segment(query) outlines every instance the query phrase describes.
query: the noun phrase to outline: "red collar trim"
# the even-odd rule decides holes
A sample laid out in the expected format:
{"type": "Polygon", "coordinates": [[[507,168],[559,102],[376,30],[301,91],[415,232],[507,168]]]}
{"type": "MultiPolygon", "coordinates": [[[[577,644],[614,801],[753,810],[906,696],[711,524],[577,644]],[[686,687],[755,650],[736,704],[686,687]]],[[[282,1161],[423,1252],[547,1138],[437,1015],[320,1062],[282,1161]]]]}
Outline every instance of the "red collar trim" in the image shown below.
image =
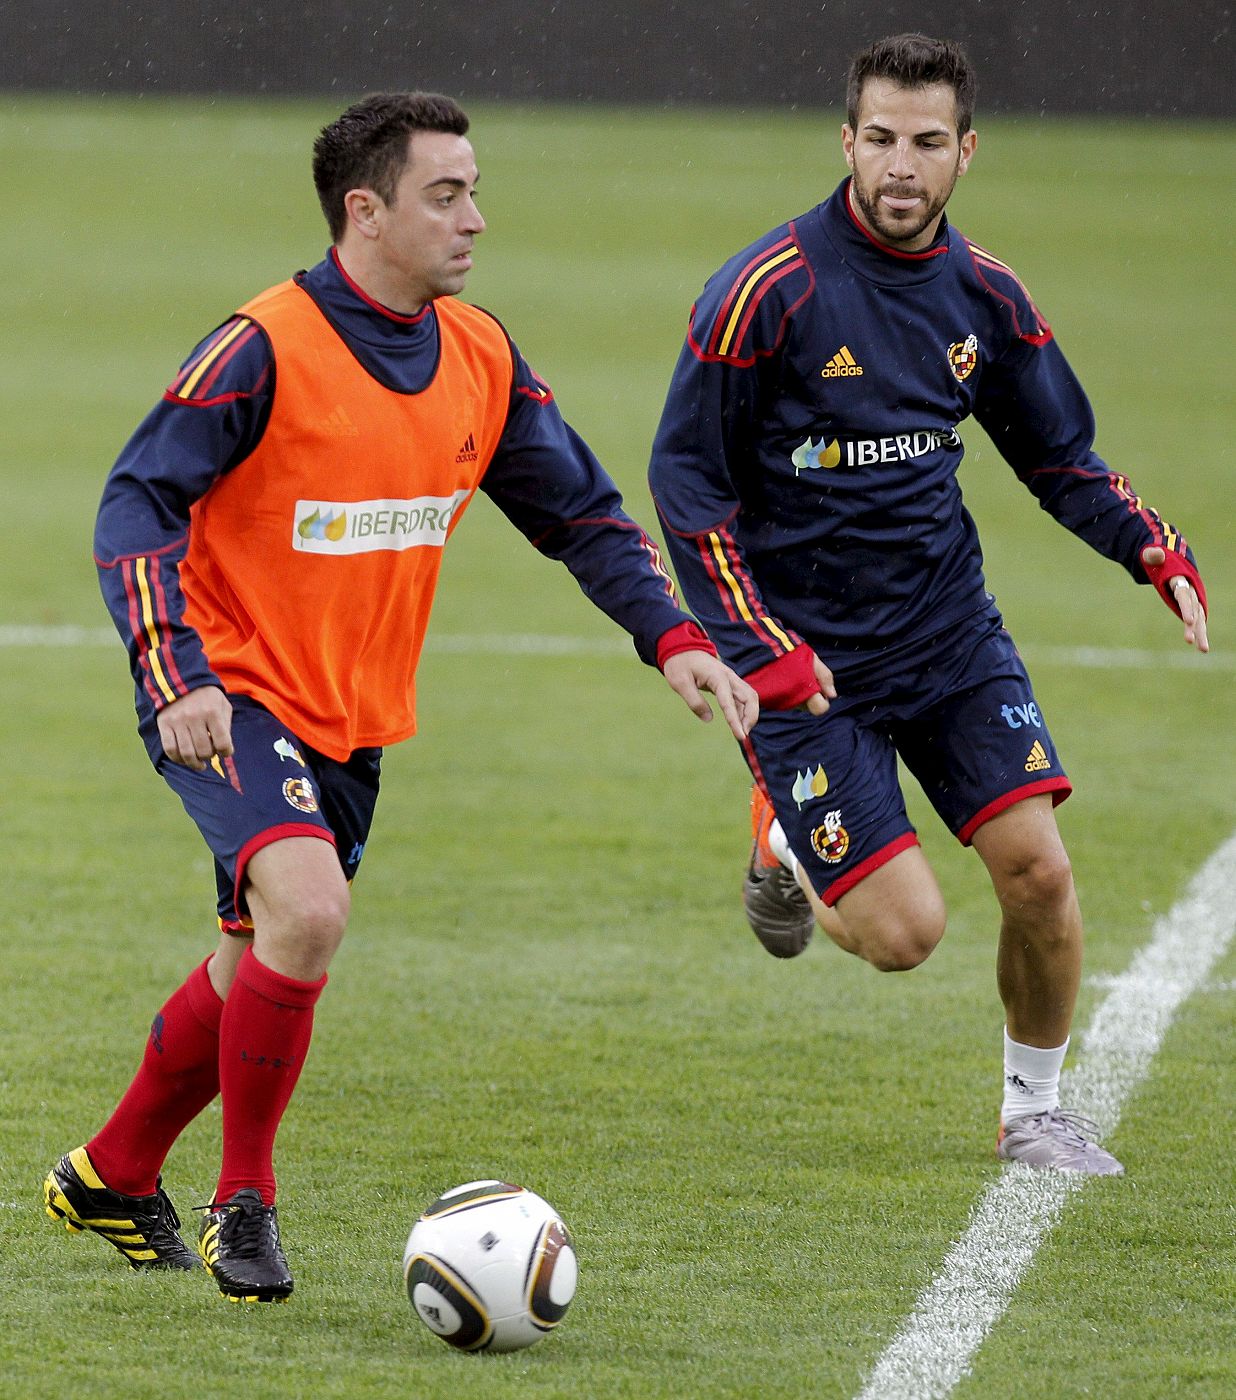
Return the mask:
{"type": "Polygon", "coordinates": [[[408,315],[396,312],[380,303],[367,294],[361,286],[348,274],[340,259],[336,247],[331,247],[330,255],[334,265],[347,286],[368,306],[390,320],[401,324],[410,325],[419,323],[428,313],[431,303],[427,303],[416,314],[408,315]]]}
{"type": "Polygon", "coordinates": [[[905,252],[894,248],[878,240],[860,220],[852,205],[852,177],[846,187],[845,206],[853,224],[864,237],[883,253],[892,257],[910,261],[922,261],[946,253],[948,249],[946,243],[921,252],[905,252]]]}

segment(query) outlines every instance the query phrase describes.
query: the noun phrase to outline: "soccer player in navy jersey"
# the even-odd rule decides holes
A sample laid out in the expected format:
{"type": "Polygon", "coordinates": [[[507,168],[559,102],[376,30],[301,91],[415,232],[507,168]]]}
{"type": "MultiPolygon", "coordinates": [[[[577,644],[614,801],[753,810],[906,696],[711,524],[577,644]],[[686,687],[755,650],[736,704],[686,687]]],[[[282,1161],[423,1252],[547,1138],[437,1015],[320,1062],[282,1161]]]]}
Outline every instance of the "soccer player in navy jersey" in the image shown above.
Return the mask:
{"type": "Polygon", "coordinates": [[[985,862],[1002,912],[996,980],[1006,1016],[998,1156],[1035,1166],[1118,1176],[1122,1165],[1094,1141],[1094,1126],[1059,1108],[1059,1084],[1080,978],[1083,930],[1070,867],[1052,810],[1071,790],[1024,667],[984,581],[978,536],[957,484],[961,421],[973,414],[1043,509],[1160,596],[1182,621],[1186,643],[1207,651],[1205,592],[1187,542],[1094,453],[1092,411],[1050,328],[1011,268],[948,225],[944,206],[975,154],[973,69],[957,45],[911,34],[881,39],[852,61],[841,145],[851,174],[823,204],[782,225],[729,261],[706,285],[695,307],[652,452],[650,483],[686,598],[726,658],[759,692],[763,717],[742,745],[752,773],[753,852],[743,887],[747,918],[766,949],[783,958],[801,953],[817,924],[842,948],[890,972],[920,965],[944,934],[946,908],[907,815],[895,768],[899,754],[949,828],[985,862]]]}
{"type": "Polygon", "coordinates": [[[140,731],[153,764],[197,823],[216,860],[219,942],[156,1015],[136,1077],[100,1130],[53,1165],[43,1185],[47,1211],[72,1229],[97,1232],[138,1268],[209,1269],[223,1294],[240,1301],[282,1301],[294,1289],[276,1218],[273,1142],[308,1052],[315,1008],[343,932],[378,793],[382,748],[415,731],[415,675],[444,549],[475,491],[485,491],[541,553],[565,563],[592,602],[632,635],[637,650],[703,720],[712,715],[701,689],[711,691],[736,737],[755,723],[757,698],[677,604],[656,547],[624,510],[617,489],[493,315],[459,301],[485,222],[475,201],[478,173],[464,113],[449,97],[380,93],[353,106],[323,130],[314,148],[314,179],[333,243],[322,262],[254,298],[201,342],[125,448],[107,481],[95,531],[101,589],[130,654],[140,731]],[[222,1100],[222,1165],[193,1255],[159,1179],[163,1160],[181,1132],[218,1095],[222,1100]]]}

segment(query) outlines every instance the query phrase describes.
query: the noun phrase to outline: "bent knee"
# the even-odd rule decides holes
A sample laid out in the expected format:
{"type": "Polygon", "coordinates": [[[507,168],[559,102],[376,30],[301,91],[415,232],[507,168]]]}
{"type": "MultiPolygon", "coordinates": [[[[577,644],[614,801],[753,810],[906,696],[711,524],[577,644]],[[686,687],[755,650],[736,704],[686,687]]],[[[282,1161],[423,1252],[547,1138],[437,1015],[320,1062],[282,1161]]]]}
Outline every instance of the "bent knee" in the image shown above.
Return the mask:
{"type": "Polygon", "coordinates": [[[908,971],[922,964],[930,955],[943,937],[945,926],[944,910],[916,911],[913,915],[883,919],[854,932],[860,955],[878,970],[888,972],[908,971]]]}
{"type": "Polygon", "coordinates": [[[344,936],[350,911],[350,892],[346,883],[328,892],[322,890],[313,904],[303,909],[297,920],[302,936],[306,942],[322,947],[336,948],[344,936]]]}
{"type": "Polygon", "coordinates": [[[334,883],[285,894],[269,906],[270,919],[258,930],[289,949],[294,947],[299,955],[313,961],[329,958],[342,942],[350,911],[350,890],[341,879],[338,885],[334,883]]]}

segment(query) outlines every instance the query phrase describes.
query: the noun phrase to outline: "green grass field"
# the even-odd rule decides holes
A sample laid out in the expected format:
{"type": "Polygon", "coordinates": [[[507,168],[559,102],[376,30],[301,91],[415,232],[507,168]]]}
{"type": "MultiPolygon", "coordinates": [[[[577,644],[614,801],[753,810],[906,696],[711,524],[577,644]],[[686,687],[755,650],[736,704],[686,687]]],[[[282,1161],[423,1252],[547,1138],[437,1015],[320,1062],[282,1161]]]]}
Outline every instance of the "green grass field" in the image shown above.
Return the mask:
{"type": "MultiPolygon", "coordinates": [[[[421,736],[389,754],[377,825],[303,1079],[279,1140],[281,1216],[298,1292],[286,1309],[226,1307],[205,1278],[135,1276],[97,1239],[70,1239],[43,1216],[38,1187],[50,1161],[91,1134],[131,1075],[153,1010],[212,943],[213,887],[206,850],[139,748],[121,646],[0,647],[6,905],[0,1034],[0,1393],[15,1397],[534,1397],[538,1400],[853,1396],[999,1169],[991,1155],[999,1091],[994,905],[981,868],[911,799],[951,909],[949,936],[912,976],[884,977],[826,945],[787,965],[765,957],[745,927],[737,895],[747,849],[745,769],[721,725],[702,728],[553,567],[480,500],[452,542],[421,680],[421,736]],[[532,1352],[504,1358],[457,1357],[415,1322],[401,1293],[400,1254],[415,1213],[444,1187],[487,1174],[522,1181],[555,1202],[578,1238],[582,1286],[560,1333],[532,1352]],[[531,632],[579,640],[577,655],[508,655],[452,640],[531,632]]],[[[1236,826],[1233,685],[1232,237],[1236,132],[1227,126],[1026,122],[981,125],[980,152],[951,209],[957,224],[1021,271],[1093,396],[1103,452],[1194,542],[1211,591],[1213,656],[1192,666],[1164,606],[1051,523],[974,429],[962,481],[986,543],[988,571],[1078,790],[1060,815],[1088,919],[1088,975],[1120,973],[1203,860],[1236,826]],[[1061,650],[1080,646],[1147,652],[1163,664],[1080,666],[1061,650]]],[[[89,553],[94,508],[113,456],[199,336],[255,291],[320,258],[327,239],[307,175],[310,140],[339,105],[40,100],[0,97],[5,405],[0,625],[106,627],[89,553]]],[[[817,201],[841,175],[835,116],[489,108],[473,114],[488,221],[468,297],[496,311],[650,524],[643,467],[688,308],[704,277],[748,239],[817,201]]],[[[1236,1394],[1236,1085],[1229,1055],[1236,959],[1184,1007],[1112,1142],[1130,1176],[1079,1192],[955,1394],[1039,1399],[1236,1394]]],[[[218,1107],[191,1126],[165,1170],[183,1217],[214,1187],[218,1107]]],[[[1101,990],[1086,983],[1076,1023],[1084,1028],[1101,990]]]]}

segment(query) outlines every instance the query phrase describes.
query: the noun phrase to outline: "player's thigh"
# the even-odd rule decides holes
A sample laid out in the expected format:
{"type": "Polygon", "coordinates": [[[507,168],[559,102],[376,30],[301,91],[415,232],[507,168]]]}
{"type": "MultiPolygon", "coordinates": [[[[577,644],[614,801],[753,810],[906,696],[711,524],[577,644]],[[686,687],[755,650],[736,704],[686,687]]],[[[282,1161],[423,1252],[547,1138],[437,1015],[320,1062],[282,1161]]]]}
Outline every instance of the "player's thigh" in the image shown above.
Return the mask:
{"type": "Polygon", "coordinates": [[[331,844],[302,836],[285,838],[265,845],[253,854],[246,868],[245,894],[254,924],[255,949],[260,955],[262,946],[272,939],[289,940],[300,945],[317,944],[329,954],[334,951],[345,929],[350,906],[349,887],[331,844]]]}
{"type": "Polygon", "coordinates": [[[178,796],[215,857],[219,920],[224,931],[247,932],[251,924],[244,891],[248,866],[255,854],[267,846],[291,838],[308,838],[319,844],[335,859],[336,837],[322,809],[317,778],[295,736],[261,706],[243,697],[233,697],[232,735],[234,751],[230,758],[215,758],[209,767],[197,772],[164,757],[157,770],[178,796]]]}
{"type": "Polygon", "coordinates": [[[1028,676],[1007,631],[989,635],[958,658],[949,658],[949,689],[939,696],[928,696],[915,714],[897,720],[891,731],[901,757],[946,825],[965,846],[973,843],[976,832],[998,815],[1034,796],[1047,795],[1053,804],[1064,800],[1072,791],[1028,676]]]}
{"type": "Polygon", "coordinates": [[[875,965],[886,970],[901,970],[917,966],[934,950],[945,930],[946,910],[939,884],[920,846],[913,845],[901,850],[837,898],[835,907],[849,940],[860,954],[875,965]]]}
{"type": "Polygon", "coordinates": [[[848,707],[839,701],[822,717],[804,711],[764,712],[745,746],[753,775],[768,794],[790,846],[810,884],[825,904],[830,906],[902,852],[917,845],[898,780],[895,750],[871,712],[848,707]]]}
{"type": "Polygon", "coordinates": [[[303,767],[306,775],[298,795],[317,806],[334,840],[330,845],[304,835],[287,835],[263,845],[253,853],[243,874],[243,895],[251,911],[255,934],[255,951],[261,960],[294,975],[313,977],[324,971],[343,936],[350,910],[350,884],[364,854],[378,795],[381,754],[380,749],[358,749],[345,760],[336,760],[307,747],[283,753],[287,760],[303,767]]]}

